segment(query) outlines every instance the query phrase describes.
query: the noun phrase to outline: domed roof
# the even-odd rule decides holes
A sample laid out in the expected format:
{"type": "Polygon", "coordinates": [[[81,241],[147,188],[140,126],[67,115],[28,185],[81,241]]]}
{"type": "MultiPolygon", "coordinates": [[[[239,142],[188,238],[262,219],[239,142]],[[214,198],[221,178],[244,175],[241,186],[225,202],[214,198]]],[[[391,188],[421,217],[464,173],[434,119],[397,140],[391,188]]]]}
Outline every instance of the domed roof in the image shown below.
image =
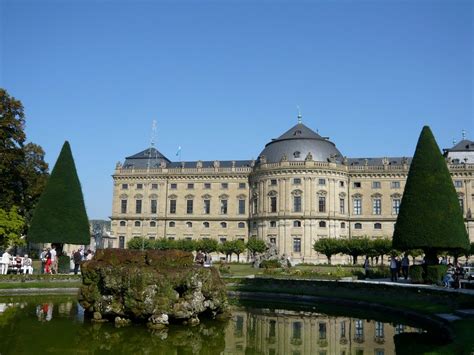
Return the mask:
{"type": "Polygon", "coordinates": [[[309,153],[312,156],[312,160],[324,162],[332,161],[341,162],[343,157],[334,144],[327,137],[323,137],[313,131],[302,123],[298,123],[278,138],[268,142],[258,158],[261,162],[264,160],[268,163],[272,163],[279,162],[283,160],[294,161],[304,161],[309,153]]]}

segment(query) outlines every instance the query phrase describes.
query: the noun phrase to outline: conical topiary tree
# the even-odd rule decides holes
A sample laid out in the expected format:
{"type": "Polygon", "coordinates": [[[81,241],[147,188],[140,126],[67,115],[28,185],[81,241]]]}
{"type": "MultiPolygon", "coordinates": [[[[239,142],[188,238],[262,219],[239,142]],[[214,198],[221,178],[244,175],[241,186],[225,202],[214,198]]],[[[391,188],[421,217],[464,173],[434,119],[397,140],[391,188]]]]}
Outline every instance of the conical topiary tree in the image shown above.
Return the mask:
{"type": "Polygon", "coordinates": [[[427,264],[438,264],[437,254],[440,251],[447,251],[466,250],[469,246],[469,240],[455,189],[446,163],[429,127],[425,126],[421,132],[410,168],[393,236],[393,247],[398,250],[423,249],[427,264]]]}
{"type": "Polygon", "coordinates": [[[57,161],[48,180],[34,213],[31,225],[28,234],[28,238],[30,242],[43,243],[53,243],[58,244],[62,247],[63,243],[74,244],[89,244],[90,240],[89,223],[85,208],[82,192],[73,157],[71,151],[69,143],[66,141],[63,146],[57,161]]]}

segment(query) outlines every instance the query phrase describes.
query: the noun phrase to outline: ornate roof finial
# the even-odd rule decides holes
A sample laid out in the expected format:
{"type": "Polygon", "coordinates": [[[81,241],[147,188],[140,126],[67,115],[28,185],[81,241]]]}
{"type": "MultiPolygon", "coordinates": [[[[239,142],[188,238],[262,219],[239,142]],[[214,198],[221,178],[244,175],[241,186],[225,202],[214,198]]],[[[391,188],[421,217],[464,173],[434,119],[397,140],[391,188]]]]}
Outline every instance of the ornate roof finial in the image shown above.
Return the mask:
{"type": "Polygon", "coordinates": [[[466,136],[466,132],[463,128],[462,133],[462,140],[465,140],[466,136]]]}
{"type": "Polygon", "coordinates": [[[456,139],[455,140],[454,138],[452,142],[453,146],[455,146],[457,142],[456,139]]]}
{"type": "Polygon", "coordinates": [[[301,124],[302,122],[302,117],[301,113],[300,108],[301,107],[297,106],[298,116],[297,115],[298,120],[298,124],[301,124]]]}

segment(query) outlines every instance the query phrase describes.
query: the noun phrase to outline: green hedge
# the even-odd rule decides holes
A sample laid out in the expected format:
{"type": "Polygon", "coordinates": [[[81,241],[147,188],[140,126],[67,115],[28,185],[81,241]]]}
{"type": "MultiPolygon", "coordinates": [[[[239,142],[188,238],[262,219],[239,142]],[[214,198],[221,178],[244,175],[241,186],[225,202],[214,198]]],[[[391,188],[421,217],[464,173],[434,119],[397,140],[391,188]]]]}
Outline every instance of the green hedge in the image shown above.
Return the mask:
{"type": "Polygon", "coordinates": [[[280,268],[281,266],[280,262],[277,260],[265,260],[261,262],[260,267],[260,268],[271,269],[280,268]]]}
{"type": "Polygon", "coordinates": [[[412,283],[422,283],[424,282],[423,273],[424,273],[422,265],[411,265],[409,269],[409,275],[412,283]]]}
{"type": "Polygon", "coordinates": [[[69,256],[65,255],[62,255],[58,257],[58,272],[61,274],[69,274],[70,272],[70,260],[69,256]]]}
{"type": "Polygon", "coordinates": [[[446,273],[448,268],[447,265],[432,265],[427,267],[425,281],[430,284],[436,284],[441,285],[442,283],[443,278],[446,273]]]}

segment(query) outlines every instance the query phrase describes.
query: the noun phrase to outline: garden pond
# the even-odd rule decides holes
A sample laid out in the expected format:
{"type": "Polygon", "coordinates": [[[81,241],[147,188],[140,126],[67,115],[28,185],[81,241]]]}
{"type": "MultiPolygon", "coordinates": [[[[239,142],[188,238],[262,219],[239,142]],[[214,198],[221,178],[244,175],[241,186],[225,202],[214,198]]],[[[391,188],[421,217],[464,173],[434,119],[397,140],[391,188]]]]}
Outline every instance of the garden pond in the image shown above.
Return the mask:
{"type": "Polygon", "coordinates": [[[84,311],[74,296],[46,296],[0,297],[0,354],[43,354],[47,353],[70,354],[226,354],[278,354],[301,355],[305,354],[330,355],[370,354],[381,355],[396,353],[395,338],[400,334],[427,335],[426,331],[409,322],[374,316],[364,317],[348,309],[344,310],[332,308],[323,305],[315,307],[262,303],[241,303],[233,305],[231,317],[226,321],[203,320],[199,325],[192,327],[173,323],[167,329],[150,331],[145,324],[137,324],[117,329],[113,323],[93,323],[84,315],[84,311]]]}

